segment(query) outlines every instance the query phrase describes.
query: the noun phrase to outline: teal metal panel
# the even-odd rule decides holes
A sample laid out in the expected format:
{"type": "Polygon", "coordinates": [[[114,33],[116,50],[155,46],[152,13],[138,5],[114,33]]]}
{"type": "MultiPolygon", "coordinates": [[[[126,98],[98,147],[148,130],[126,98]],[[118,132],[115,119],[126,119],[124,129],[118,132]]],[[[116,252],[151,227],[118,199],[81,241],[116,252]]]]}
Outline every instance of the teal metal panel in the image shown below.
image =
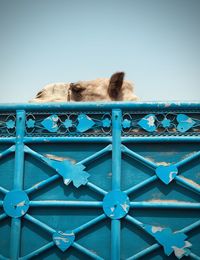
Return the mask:
{"type": "Polygon", "coordinates": [[[200,135],[200,103],[129,103],[117,102],[108,104],[102,103],[32,104],[0,105],[0,259],[71,259],[151,259],[155,260],[166,259],[200,259],[199,241],[200,237],[200,153],[199,149],[200,135]]]}

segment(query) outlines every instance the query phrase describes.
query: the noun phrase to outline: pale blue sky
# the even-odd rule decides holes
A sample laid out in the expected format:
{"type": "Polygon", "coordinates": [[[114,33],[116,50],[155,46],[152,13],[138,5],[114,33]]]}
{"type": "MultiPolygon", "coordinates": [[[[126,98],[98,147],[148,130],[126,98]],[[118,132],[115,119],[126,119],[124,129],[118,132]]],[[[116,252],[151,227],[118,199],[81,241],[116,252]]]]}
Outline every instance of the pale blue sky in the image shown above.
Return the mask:
{"type": "Polygon", "coordinates": [[[200,0],[95,0],[0,0],[0,102],[25,102],[32,98],[45,84],[53,82],[68,82],[80,80],[94,79],[100,77],[109,77],[113,72],[121,70],[126,71],[126,78],[135,82],[135,93],[143,100],[161,101],[180,100],[200,100],[200,0]]]}

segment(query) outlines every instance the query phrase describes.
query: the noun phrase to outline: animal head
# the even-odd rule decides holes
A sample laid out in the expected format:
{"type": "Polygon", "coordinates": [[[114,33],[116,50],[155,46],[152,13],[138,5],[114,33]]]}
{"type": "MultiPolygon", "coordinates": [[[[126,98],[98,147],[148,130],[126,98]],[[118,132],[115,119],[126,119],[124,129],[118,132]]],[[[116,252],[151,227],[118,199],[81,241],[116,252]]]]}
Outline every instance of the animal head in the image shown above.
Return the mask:
{"type": "Polygon", "coordinates": [[[138,100],[137,96],[133,92],[133,85],[128,81],[124,80],[124,72],[117,72],[110,77],[110,79],[99,79],[87,81],[80,81],[73,83],[58,83],[46,85],[41,91],[37,94],[35,99],[31,100],[31,102],[71,102],[75,101],[75,102],[106,101],[134,101],[138,100]]]}

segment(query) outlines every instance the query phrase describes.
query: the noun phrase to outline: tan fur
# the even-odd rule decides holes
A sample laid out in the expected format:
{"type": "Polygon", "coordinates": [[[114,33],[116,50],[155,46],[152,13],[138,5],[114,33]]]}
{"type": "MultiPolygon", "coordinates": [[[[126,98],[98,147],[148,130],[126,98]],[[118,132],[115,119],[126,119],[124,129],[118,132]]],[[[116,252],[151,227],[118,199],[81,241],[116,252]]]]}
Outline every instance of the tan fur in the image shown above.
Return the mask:
{"type": "MultiPolygon", "coordinates": [[[[113,96],[109,95],[108,87],[109,89],[111,83],[111,79],[102,79],[102,78],[94,80],[86,81],[79,81],[75,83],[55,83],[46,85],[37,95],[31,102],[68,102],[79,101],[83,102],[98,101],[136,101],[138,100],[137,96],[133,92],[133,84],[129,81],[123,81],[123,75],[125,74],[121,73],[122,79],[121,86],[117,88],[117,96],[113,96]],[[76,87],[72,88],[72,86],[73,85],[76,87]]],[[[118,73],[114,74],[115,77],[118,73]]],[[[115,85],[115,80],[114,83],[115,85]]]]}

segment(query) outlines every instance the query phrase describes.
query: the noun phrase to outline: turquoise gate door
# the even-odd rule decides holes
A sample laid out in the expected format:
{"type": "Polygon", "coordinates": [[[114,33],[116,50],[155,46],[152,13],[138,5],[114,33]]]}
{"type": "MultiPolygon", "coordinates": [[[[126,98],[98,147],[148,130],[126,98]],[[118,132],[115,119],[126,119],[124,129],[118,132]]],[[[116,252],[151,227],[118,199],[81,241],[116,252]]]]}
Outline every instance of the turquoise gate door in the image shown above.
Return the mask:
{"type": "Polygon", "coordinates": [[[194,103],[172,104],[156,103],[138,103],[134,104],[126,103],[96,104],[71,103],[67,104],[34,104],[0,105],[0,259],[114,259],[200,259],[200,248],[199,244],[200,234],[200,204],[199,200],[200,190],[200,153],[199,149],[200,133],[200,105],[194,103]]]}

